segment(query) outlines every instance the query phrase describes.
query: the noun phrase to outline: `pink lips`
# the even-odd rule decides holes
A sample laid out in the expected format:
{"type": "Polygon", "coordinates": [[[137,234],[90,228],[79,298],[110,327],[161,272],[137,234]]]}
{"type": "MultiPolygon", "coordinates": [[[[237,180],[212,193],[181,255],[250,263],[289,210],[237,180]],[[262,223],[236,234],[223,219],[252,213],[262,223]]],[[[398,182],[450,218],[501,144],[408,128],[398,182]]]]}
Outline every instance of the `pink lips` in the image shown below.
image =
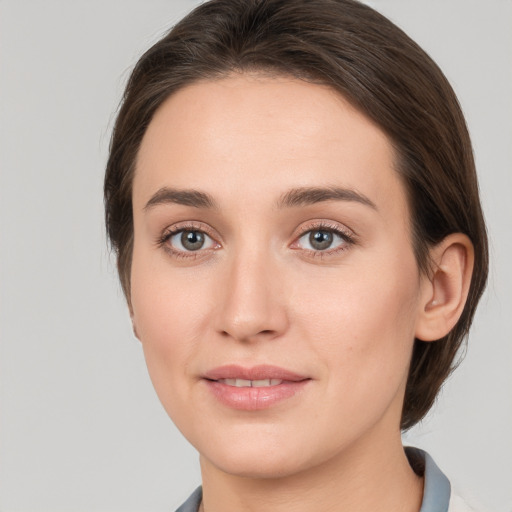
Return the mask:
{"type": "Polygon", "coordinates": [[[204,374],[203,378],[208,388],[221,403],[234,409],[251,411],[264,409],[293,396],[301,390],[311,379],[307,377],[276,366],[264,365],[247,368],[236,365],[227,365],[212,369],[204,374]]]}

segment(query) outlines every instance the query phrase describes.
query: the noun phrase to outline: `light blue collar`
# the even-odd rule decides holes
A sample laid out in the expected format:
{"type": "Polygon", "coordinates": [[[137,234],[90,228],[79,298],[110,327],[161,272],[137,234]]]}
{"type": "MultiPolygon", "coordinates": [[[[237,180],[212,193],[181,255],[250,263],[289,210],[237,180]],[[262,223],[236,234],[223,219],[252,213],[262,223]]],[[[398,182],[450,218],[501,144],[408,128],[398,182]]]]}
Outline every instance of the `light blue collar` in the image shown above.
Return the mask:
{"type": "Polygon", "coordinates": [[[451,492],[451,486],[449,480],[442,472],[429,454],[422,450],[411,447],[406,447],[405,451],[411,465],[417,473],[424,475],[424,491],[422,504],[420,512],[447,512],[448,510],[451,492]]]}

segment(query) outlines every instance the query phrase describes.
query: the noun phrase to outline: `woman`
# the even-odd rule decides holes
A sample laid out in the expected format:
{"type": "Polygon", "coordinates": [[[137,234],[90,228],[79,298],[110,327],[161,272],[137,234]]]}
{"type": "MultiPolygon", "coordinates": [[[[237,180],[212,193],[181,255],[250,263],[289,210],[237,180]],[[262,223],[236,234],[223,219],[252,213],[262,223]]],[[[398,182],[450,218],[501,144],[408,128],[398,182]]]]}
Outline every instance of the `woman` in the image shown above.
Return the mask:
{"type": "Polygon", "coordinates": [[[456,97],[440,70],[424,52],[391,22],[366,6],[350,0],[214,0],[199,6],[141,58],[129,81],[114,130],[105,181],[106,221],[136,335],[141,340],[153,385],[168,414],[200,454],[202,485],[180,510],[209,512],[239,510],[451,510],[468,510],[430,457],[422,451],[402,448],[400,433],[424,417],[453,366],[455,356],[468,330],[487,278],[487,242],[469,136],[456,97]]]}

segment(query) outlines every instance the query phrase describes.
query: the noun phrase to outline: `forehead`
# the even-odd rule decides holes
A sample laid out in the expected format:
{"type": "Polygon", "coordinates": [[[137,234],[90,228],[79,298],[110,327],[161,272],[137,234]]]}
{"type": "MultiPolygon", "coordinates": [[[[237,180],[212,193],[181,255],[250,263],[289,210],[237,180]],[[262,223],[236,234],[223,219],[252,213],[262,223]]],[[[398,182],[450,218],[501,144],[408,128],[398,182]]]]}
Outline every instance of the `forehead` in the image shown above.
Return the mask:
{"type": "Polygon", "coordinates": [[[240,196],[243,191],[251,190],[253,198],[278,196],[285,188],[315,186],[346,186],[370,197],[375,203],[405,210],[405,193],[394,164],[394,152],[388,137],[372,122],[335,91],[328,87],[309,83],[294,78],[251,75],[236,75],[219,80],[197,82],[176,92],[156,111],[143,139],[137,161],[134,183],[134,203],[148,197],[161,187],[209,189],[212,193],[228,199],[240,196]]]}

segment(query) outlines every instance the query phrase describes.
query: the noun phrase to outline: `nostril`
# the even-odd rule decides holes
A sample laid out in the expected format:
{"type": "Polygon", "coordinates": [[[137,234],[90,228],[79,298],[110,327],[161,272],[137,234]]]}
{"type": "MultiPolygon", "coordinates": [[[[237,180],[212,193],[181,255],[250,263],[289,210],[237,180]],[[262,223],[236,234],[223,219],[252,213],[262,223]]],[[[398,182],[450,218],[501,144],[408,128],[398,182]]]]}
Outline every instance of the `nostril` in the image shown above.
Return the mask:
{"type": "Polygon", "coordinates": [[[258,339],[262,339],[277,336],[277,331],[270,329],[266,329],[252,333],[246,333],[242,332],[236,333],[235,332],[231,333],[229,331],[223,330],[220,331],[220,335],[224,338],[233,338],[239,341],[244,342],[250,342],[255,341],[258,339]]]}

